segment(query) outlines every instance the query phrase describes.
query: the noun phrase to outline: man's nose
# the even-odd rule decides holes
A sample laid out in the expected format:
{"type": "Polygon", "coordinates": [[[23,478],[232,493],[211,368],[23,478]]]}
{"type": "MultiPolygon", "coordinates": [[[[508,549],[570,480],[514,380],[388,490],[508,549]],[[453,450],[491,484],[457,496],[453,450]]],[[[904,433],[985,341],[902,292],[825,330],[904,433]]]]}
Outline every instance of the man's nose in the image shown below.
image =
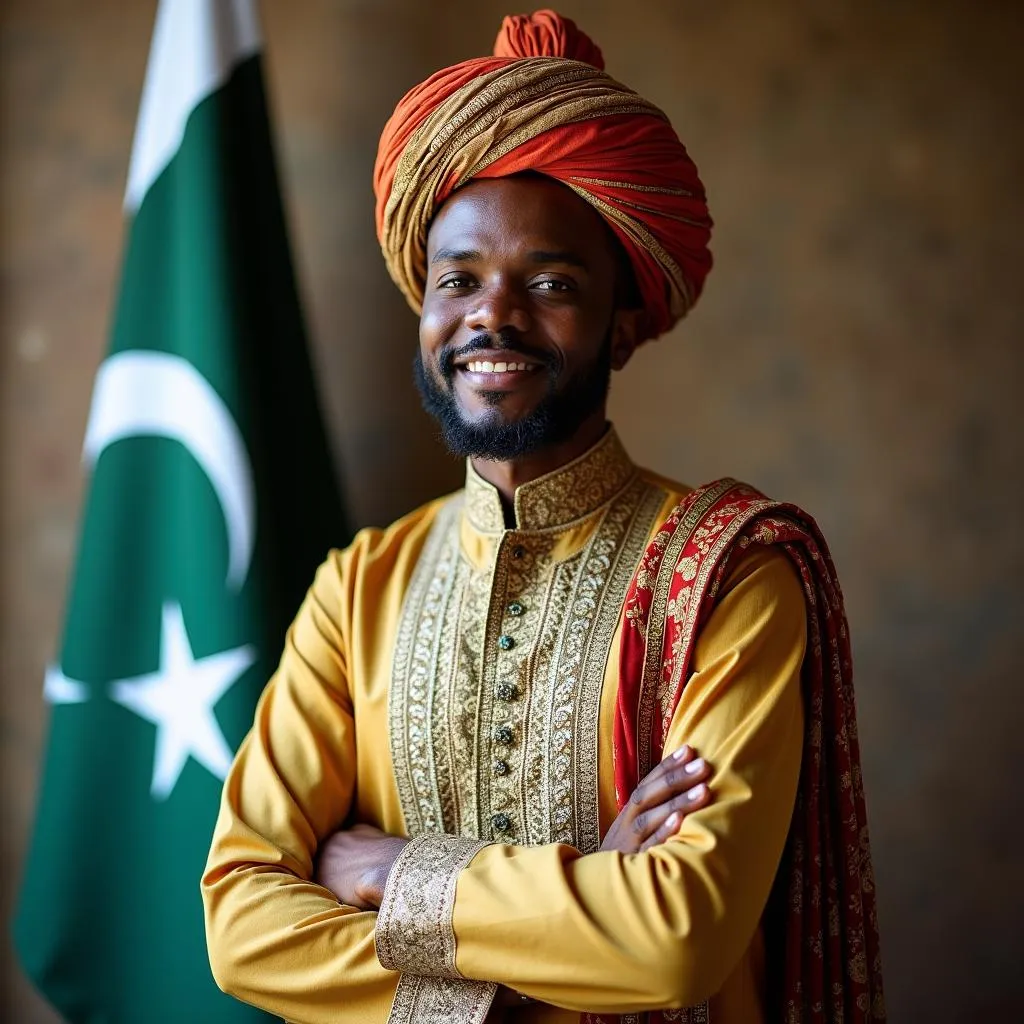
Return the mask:
{"type": "Polygon", "coordinates": [[[510,284],[503,282],[482,290],[478,294],[476,302],[472,304],[464,319],[465,325],[470,331],[497,334],[505,330],[513,330],[520,333],[526,333],[532,325],[531,317],[527,305],[527,298],[521,291],[510,284]]]}

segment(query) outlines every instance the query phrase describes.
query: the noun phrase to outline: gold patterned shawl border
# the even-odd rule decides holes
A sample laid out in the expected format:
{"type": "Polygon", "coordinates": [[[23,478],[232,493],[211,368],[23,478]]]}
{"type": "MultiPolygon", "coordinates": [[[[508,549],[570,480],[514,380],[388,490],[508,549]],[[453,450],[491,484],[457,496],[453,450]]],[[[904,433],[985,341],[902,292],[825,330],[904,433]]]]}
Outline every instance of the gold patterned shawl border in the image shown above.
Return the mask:
{"type": "Polygon", "coordinates": [[[443,505],[432,524],[403,601],[397,634],[388,702],[389,738],[396,785],[407,835],[414,836],[426,831],[443,831],[439,796],[432,782],[436,777],[426,728],[414,730],[409,728],[414,718],[428,715],[436,652],[432,650],[417,688],[416,673],[418,626],[428,601],[434,616],[442,615],[454,588],[459,555],[457,519],[464,505],[460,495],[443,505]],[[439,573],[439,566],[448,570],[439,573]],[[430,791],[422,793],[423,785],[430,791]],[[410,709],[411,702],[419,706],[410,709]]]}
{"type": "Polygon", "coordinates": [[[429,977],[463,979],[455,964],[456,940],[452,922],[458,874],[488,842],[447,835],[422,835],[411,840],[395,861],[386,883],[375,927],[375,941],[378,960],[385,969],[429,977]]]}
{"type": "Polygon", "coordinates": [[[389,272],[413,309],[420,310],[426,273],[426,234],[439,189],[455,180],[459,184],[513,147],[509,140],[514,136],[516,146],[567,120],[581,120],[625,112],[643,114],[665,120],[664,112],[593,66],[557,58],[528,58],[478,76],[448,97],[414,130],[399,159],[384,213],[381,244],[389,272]]]}
{"type": "Polygon", "coordinates": [[[645,641],[645,658],[641,679],[638,713],[638,777],[643,778],[651,769],[651,729],[653,724],[658,688],[662,675],[664,631],[670,587],[682,551],[699,523],[721,497],[736,485],[736,481],[727,478],[713,484],[694,499],[674,532],[663,553],[653,591],[645,641]]]}
{"type": "Polygon", "coordinates": [[[497,991],[496,983],[456,979],[425,977],[403,973],[400,979],[386,1024],[484,1024],[497,991]]]}
{"type": "Polygon", "coordinates": [[[609,568],[607,582],[598,596],[598,605],[588,634],[580,671],[581,691],[577,732],[578,740],[574,745],[574,773],[576,793],[576,849],[585,854],[597,851],[600,846],[599,783],[599,724],[601,701],[609,654],[616,630],[620,622],[629,585],[646,548],[648,538],[657,524],[658,513],[668,494],[660,486],[640,481],[643,492],[637,501],[620,543],[616,544],[613,564],[609,568]]]}
{"type": "MultiPolygon", "coordinates": [[[[753,502],[742,512],[734,517],[726,528],[719,534],[706,554],[702,556],[694,581],[694,595],[702,594],[721,557],[725,555],[737,535],[745,529],[753,519],[762,515],[771,509],[780,507],[780,503],[765,499],[753,502]]],[[[695,641],[701,601],[691,599],[688,603],[680,631],[686,642],[685,657],[676,657],[667,689],[669,697],[677,691],[685,665],[689,662],[689,654],[695,641]]]]}
{"type": "MultiPolygon", "coordinates": [[[[778,507],[778,503],[766,500],[752,504],[744,513],[737,516],[718,536],[707,553],[702,556],[695,576],[693,594],[700,595],[708,584],[708,580],[719,560],[728,550],[736,536],[756,517],[773,507],[778,507]]],[[[666,690],[660,671],[656,679],[657,696],[651,703],[651,711],[660,706],[661,713],[667,718],[671,710],[671,700],[678,688],[684,668],[689,662],[690,654],[696,639],[697,618],[702,600],[689,600],[680,633],[686,646],[674,659],[671,681],[666,690]]],[[[728,479],[715,483],[708,492],[712,500],[699,500],[701,508],[697,517],[691,518],[690,514],[698,503],[694,503],[672,538],[683,535],[683,542],[674,553],[674,557],[669,562],[667,550],[661,568],[668,564],[671,570],[668,574],[659,571],[659,585],[663,577],[669,585],[677,567],[678,557],[699,523],[718,499],[738,484],[736,480],[728,479]]],[[[667,1024],[674,1022],[681,1024],[710,1024],[710,1011],[708,1001],[688,1008],[662,1012],[662,1020],[667,1024]]],[[[652,602],[651,615],[657,615],[663,631],[667,608],[667,585],[663,596],[659,595],[657,606],[652,602]]],[[[648,722],[642,736],[650,737],[650,726],[648,722]]]]}

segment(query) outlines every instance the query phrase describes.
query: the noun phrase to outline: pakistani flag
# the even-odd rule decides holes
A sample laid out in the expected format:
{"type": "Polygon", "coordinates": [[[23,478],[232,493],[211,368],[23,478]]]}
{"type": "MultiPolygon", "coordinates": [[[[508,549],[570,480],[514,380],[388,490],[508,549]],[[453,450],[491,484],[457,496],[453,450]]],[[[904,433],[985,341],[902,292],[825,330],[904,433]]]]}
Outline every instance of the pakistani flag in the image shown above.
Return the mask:
{"type": "Polygon", "coordinates": [[[59,664],[47,672],[44,692],[53,709],[41,797],[15,925],[16,945],[29,976],[68,1021],[96,1024],[229,1024],[266,1018],[219,992],[208,969],[199,886],[225,774],[281,651],[287,626],[328,547],[346,539],[307,353],[274,163],[260,65],[261,42],[254,7],[248,0],[161,0],[127,184],[128,241],[110,351],[97,376],[83,453],[92,476],[59,664]]]}

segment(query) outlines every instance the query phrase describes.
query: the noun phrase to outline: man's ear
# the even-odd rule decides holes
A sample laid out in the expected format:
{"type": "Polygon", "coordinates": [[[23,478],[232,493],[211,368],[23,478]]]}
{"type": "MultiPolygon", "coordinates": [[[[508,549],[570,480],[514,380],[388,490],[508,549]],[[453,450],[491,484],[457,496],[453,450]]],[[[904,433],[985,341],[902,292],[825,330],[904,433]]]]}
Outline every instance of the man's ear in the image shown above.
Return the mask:
{"type": "Polygon", "coordinates": [[[611,364],[613,370],[621,370],[628,362],[638,345],[639,334],[643,318],[643,311],[639,309],[617,309],[613,314],[611,349],[611,364]]]}

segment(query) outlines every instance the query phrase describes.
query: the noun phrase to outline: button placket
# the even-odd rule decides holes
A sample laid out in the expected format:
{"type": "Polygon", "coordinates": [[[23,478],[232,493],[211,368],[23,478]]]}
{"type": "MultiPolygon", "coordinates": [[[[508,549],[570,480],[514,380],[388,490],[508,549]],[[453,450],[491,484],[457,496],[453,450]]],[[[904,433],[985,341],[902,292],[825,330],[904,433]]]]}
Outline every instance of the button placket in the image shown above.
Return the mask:
{"type": "Polygon", "coordinates": [[[495,838],[506,839],[517,831],[515,810],[520,807],[516,795],[515,780],[519,766],[516,746],[523,715],[524,681],[521,677],[529,644],[529,627],[526,618],[527,606],[520,596],[529,583],[535,559],[524,543],[506,543],[498,556],[505,570],[499,574],[501,592],[492,595],[492,627],[498,635],[491,633],[492,653],[496,660],[494,691],[494,716],[498,723],[491,728],[489,767],[489,798],[490,824],[495,838]]]}

